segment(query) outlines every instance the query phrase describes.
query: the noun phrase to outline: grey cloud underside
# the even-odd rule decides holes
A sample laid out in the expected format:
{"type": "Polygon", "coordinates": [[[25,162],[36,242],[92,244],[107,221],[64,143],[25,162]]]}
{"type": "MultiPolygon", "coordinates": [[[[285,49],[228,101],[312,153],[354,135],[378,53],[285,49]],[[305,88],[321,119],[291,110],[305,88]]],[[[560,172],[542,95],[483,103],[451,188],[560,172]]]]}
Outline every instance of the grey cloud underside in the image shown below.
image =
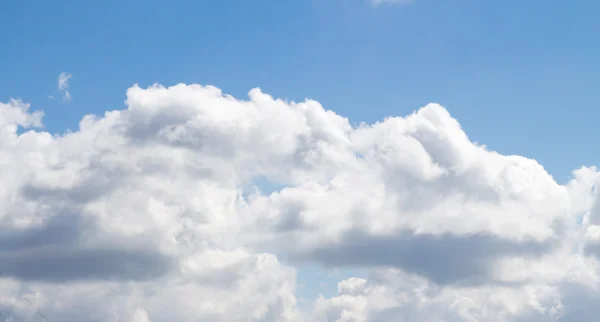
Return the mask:
{"type": "Polygon", "coordinates": [[[167,257],[151,252],[146,252],[135,250],[92,248],[60,247],[45,247],[26,251],[6,252],[0,253],[0,276],[12,277],[22,280],[52,282],[69,282],[87,280],[145,280],[157,278],[166,275],[170,270],[172,263],[167,257]]]}
{"type": "Polygon", "coordinates": [[[41,227],[17,230],[6,230],[0,233],[0,276],[32,281],[57,282],[55,283],[88,280],[145,280],[158,278],[167,274],[174,264],[172,259],[157,252],[115,245],[91,246],[85,245],[86,234],[94,235],[94,224],[89,220],[78,214],[66,211],[52,217],[41,227]]]}
{"type": "Polygon", "coordinates": [[[552,250],[556,243],[552,242],[543,243],[531,242],[519,243],[487,235],[479,234],[464,236],[443,235],[439,236],[420,234],[405,231],[389,237],[368,236],[360,232],[347,233],[339,244],[321,248],[291,256],[294,260],[314,260],[329,266],[354,266],[373,267],[386,266],[399,268],[428,278],[433,282],[444,285],[452,284],[469,285],[479,285],[494,282],[490,273],[494,261],[504,257],[516,256],[531,257],[537,257],[552,250]]]}
{"type": "Polygon", "coordinates": [[[589,241],[583,246],[583,251],[586,255],[590,255],[596,257],[596,258],[600,258],[600,241],[589,241]]]}
{"type": "Polygon", "coordinates": [[[369,322],[378,322],[401,321],[425,321],[432,318],[433,315],[439,320],[438,321],[461,322],[465,320],[461,316],[455,312],[449,311],[438,313],[432,313],[430,308],[420,308],[412,306],[403,306],[399,307],[389,308],[374,312],[369,317],[369,322]]]}
{"type": "Polygon", "coordinates": [[[28,184],[21,189],[22,196],[30,200],[59,201],[69,201],[75,204],[84,204],[99,198],[104,195],[114,190],[118,185],[116,178],[116,175],[102,174],[98,171],[97,173],[91,175],[81,183],[72,188],[64,189],[59,188],[55,189],[48,189],[44,187],[28,184]]]}
{"type": "Polygon", "coordinates": [[[22,250],[33,249],[46,246],[54,246],[69,245],[75,243],[79,243],[83,232],[92,227],[88,221],[83,217],[73,213],[67,211],[48,218],[41,227],[36,227],[27,229],[11,230],[5,230],[0,233],[0,251],[4,252],[14,252],[22,250]]]}

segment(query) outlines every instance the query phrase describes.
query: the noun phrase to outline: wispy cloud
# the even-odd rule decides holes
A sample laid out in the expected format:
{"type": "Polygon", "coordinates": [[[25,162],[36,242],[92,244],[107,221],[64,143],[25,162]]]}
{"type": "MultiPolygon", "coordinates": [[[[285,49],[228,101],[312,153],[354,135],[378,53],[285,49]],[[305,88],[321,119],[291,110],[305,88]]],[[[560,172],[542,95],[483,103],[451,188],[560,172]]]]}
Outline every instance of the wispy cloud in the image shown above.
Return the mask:
{"type": "Polygon", "coordinates": [[[72,97],[68,89],[69,85],[68,82],[72,75],[68,73],[63,72],[59,75],[58,80],[58,90],[61,94],[64,102],[69,101],[73,98],[72,97]]]}
{"type": "Polygon", "coordinates": [[[372,6],[376,7],[384,4],[397,5],[404,5],[409,4],[413,2],[413,0],[369,0],[372,6]]]}

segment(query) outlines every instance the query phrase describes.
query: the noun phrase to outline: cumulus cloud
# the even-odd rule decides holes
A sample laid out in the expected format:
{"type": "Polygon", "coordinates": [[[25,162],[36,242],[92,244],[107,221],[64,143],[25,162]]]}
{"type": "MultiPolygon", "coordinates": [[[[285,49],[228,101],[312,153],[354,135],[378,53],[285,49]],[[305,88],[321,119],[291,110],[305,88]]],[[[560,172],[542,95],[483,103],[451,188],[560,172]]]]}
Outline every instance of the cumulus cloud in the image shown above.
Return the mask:
{"type": "Polygon", "coordinates": [[[68,73],[62,72],[61,73],[58,78],[58,90],[62,97],[63,101],[67,102],[71,100],[72,98],[68,88],[69,88],[69,86],[68,82],[70,79],[72,75],[68,73]]]}
{"type": "Polygon", "coordinates": [[[43,113],[16,99],[0,105],[0,278],[0,314],[11,321],[25,321],[36,312],[23,298],[31,299],[53,321],[411,321],[592,321],[600,285],[600,216],[597,186],[600,175],[595,167],[575,169],[571,182],[558,185],[538,162],[524,157],[500,154],[472,142],[456,120],[440,105],[430,104],[405,117],[390,117],[377,123],[351,126],[347,119],[311,100],[298,103],[275,99],[256,88],[250,91],[248,100],[237,99],[212,86],[178,84],[174,86],[131,87],[127,91],[126,109],[83,117],[78,130],[55,136],[41,130],[43,113]],[[296,306],[296,263],[313,262],[323,267],[368,269],[370,276],[340,281],[337,296],[316,298],[310,310],[296,306]],[[279,188],[267,193],[253,185],[259,181],[279,188]]]}

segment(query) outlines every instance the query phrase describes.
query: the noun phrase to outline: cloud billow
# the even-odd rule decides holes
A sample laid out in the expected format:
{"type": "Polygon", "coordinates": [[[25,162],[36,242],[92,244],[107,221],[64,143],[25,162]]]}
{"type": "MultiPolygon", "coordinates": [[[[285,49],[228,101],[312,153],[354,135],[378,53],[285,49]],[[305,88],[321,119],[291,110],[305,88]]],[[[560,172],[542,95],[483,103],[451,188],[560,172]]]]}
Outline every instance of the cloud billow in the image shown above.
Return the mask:
{"type": "MultiPolygon", "coordinates": [[[[0,243],[0,314],[13,321],[24,321],[33,311],[22,297],[34,298],[43,312],[57,321],[146,321],[388,321],[396,315],[408,321],[511,321],[580,318],[582,307],[594,305],[576,300],[581,293],[597,297],[599,264],[597,246],[600,240],[594,184],[599,180],[596,168],[584,167],[573,172],[573,179],[565,185],[557,184],[538,162],[524,157],[502,155],[472,142],[446,108],[432,103],[404,117],[390,117],[376,123],[357,126],[312,99],[297,103],[276,99],[255,88],[247,100],[235,99],[213,86],[179,84],[175,86],[130,87],[127,91],[127,108],[81,119],[79,130],[55,136],[34,128],[41,126],[43,114],[18,99],[0,105],[0,243]],[[370,276],[339,281],[338,295],[313,299],[309,310],[298,305],[295,264],[305,260],[332,269],[367,268],[370,276]],[[251,187],[260,178],[278,188],[265,193],[251,187]]],[[[66,75],[63,90],[68,91],[66,75]]]]}

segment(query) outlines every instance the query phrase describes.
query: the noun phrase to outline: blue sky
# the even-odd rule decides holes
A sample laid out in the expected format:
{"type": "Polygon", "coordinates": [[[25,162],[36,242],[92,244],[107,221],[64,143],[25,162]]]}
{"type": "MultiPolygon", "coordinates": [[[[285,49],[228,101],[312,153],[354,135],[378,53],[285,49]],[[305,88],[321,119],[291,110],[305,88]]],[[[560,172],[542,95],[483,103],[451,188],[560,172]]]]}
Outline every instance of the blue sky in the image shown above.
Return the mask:
{"type": "Polygon", "coordinates": [[[558,180],[565,180],[574,167],[595,162],[600,154],[588,144],[594,133],[598,113],[597,99],[600,92],[597,76],[600,71],[600,44],[598,40],[600,3],[592,0],[564,1],[544,1],[416,0],[406,5],[382,5],[374,7],[365,0],[245,1],[66,1],[9,1],[1,3],[0,35],[3,75],[0,79],[0,98],[19,97],[46,111],[45,124],[50,131],[59,132],[75,126],[83,114],[122,108],[126,88],[135,83],[148,85],[156,82],[169,85],[179,82],[213,84],[234,95],[244,97],[249,89],[258,87],[275,96],[296,100],[310,97],[354,121],[375,121],[389,115],[403,115],[429,102],[437,102],[448,108],[472,138],[504,153],[521,154],[538,159],[558,180]],[[57,75],[62,72],[73,74],[69,87],[74,100],[67,105],[49,101],[46,96],[55,94],[57,75]]]}
{"type": "Polygon", "coordinates": [[[11,97],[20,98],[45,111],[44,125],[51,133],[74,129],[84,114],[124,108],[125,89],[136,83],[145,86],[155,83],[171,85],[181,82],[215,85],[237,97],[245,97],[248,90],[257,87],[274,96],[297,101],[309,97],[355,122],[373,122],[392,115],[402,116],[430,102],[441,103],[459,120],[471,138],[505,154],[518,154],[537,159],[559,181],[565,181],[576,167],[597,163],[600,153],[592,143],[599,118],[600,30],[600,2],[591,0],[565,1],[529,0],[486,1],[478,0],[415,0],[407,4],[386,4],[375,7],[365,0],[207,1],[27,1],[5,0],[0,3],[0,29],[2,73],[0,77],[0,99],[5,102],[11,97]],[[58,75],[63,72],[72,74],[68,82],[72,101],[50,100],[48,96],[56,96],[58,75]]]}

